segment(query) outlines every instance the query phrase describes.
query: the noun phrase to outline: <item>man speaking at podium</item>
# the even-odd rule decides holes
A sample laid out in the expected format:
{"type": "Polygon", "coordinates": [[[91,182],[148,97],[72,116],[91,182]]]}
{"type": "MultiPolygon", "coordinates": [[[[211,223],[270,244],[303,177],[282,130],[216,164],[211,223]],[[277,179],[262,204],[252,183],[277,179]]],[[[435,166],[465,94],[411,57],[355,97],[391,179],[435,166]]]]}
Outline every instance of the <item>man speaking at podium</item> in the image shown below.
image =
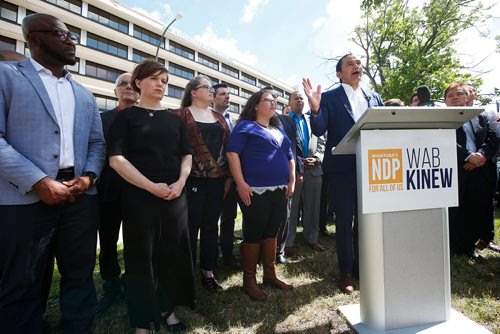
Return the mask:
{"type": "Polygon", "coordinates": [[[340,58],[336,66],[336,74],[340,81],[340,85],[329,91],[321,93],[321,85],[314,90],[310,80],[306,78],[303,82],[304,91],[308,99],[312,114],[311,121],[312,132],[317,136],[321,136],[327,132],[326,152],[323,163],[323,172],[329,174],[329,193],[333,197],[334,209],[336,216],[336,243],[340,274],[338,286],[342,292],[349,294],[354,291],[353,275],[359,276],[357,221],[357,204],[356,159],[354,154],[344,155],[331,155],[331,149],[337,145],[366,110],[370,107],[383,106],[383,102],[379,94],[361,88],[360,84],[363,73],[363,68],[359,59],[351,54],[346,54],[340,58]]]}

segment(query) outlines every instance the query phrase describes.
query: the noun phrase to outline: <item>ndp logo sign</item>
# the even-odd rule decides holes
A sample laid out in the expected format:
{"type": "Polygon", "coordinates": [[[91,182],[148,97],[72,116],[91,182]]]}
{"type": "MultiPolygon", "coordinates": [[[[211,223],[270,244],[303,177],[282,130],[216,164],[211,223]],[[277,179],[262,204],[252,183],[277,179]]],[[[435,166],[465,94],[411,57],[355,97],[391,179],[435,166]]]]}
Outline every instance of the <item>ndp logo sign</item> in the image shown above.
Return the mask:
{"type": "Polygon", "coordinates": [[[361,131],[357,149],[359,170],[361,177],[361,209],[363,213],[387,212],[456,206],[458,204],[457,169],[455,130],[450,129],[440,130],[407,130],[361,131]]]}
{"type": "Polygon", "coordinates": [[[368,175],[369,192],[376,192],[429,189],[448,188],[452,187],[452,179],[453,167],[442,166],[441,159],[441,150],[437,147],[417,147],[419,148],[393,149],[368,149],[368,175]]]}
{"type": "Polygon", "coordinates": [[[386,191],[403,190],[403,164],[402,149],[377,149],[375,150],[368,150],[368,169],[369,175],[368,180],[370,192],[386,191]]]}

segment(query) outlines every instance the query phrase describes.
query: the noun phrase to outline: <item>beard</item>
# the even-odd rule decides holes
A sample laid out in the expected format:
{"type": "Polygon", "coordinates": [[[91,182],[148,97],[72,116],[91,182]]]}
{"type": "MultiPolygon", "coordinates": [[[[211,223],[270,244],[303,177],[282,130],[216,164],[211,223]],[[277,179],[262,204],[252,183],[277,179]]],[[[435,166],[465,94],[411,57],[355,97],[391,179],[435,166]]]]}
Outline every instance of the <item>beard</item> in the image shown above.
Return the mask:
{"type": "Polygon", "coordinates": [[[42,39],[39,39],[39,50],[47,56],[50,56],[52,59],[65,65],[75,65],[76,63],[76,54],[71,56],[67,56],[65,51],[64,48],[60,48],[59,50],[53,47],[48,43],[42,39]]]}

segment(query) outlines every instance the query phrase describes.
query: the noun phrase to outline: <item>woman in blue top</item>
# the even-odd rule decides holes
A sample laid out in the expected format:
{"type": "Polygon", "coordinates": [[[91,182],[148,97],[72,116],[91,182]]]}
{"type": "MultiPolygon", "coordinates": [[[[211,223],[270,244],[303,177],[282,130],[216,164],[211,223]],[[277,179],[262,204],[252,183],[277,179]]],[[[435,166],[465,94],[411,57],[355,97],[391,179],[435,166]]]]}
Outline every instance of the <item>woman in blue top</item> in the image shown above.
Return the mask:
{"type": "Polygon", "coordinates": [[[266,300],[266,295],[256,282],[256,265],[260,257],[264,271],[263,282],[285,290],[291,289],[292,285],[286,283],[277,278],[275,269],[276,249],[276,238],[280,224],[286,216],[286,207],[287,199],[293,195],[295,176],[295,164],[292,153],[290,140],[280,128],[280,122],[275,112],[276,104],[274,97],[269,91],[262,90],[252,95],[249,99],[241,114],[238,122],[231,134],[227,149],[227,154],[231,172],[235,181],[240,199],[240,205],[243,215],[243,241],[241,245],[241,257],[243,273],[243,287],[246,294],[254,300],[266,300]]]}

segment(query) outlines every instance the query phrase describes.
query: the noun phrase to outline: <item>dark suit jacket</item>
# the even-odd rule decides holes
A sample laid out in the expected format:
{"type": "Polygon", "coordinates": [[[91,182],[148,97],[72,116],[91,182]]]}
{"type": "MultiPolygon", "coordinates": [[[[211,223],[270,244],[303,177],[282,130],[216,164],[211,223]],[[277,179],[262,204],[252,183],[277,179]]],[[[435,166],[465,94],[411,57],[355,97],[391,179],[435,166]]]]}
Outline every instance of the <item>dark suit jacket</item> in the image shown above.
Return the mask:
{"type": "MultiPolygon", "coordinates": [[[[491,191],[495,186],[494,178],[496,170],[492,158],[496,153],[499,147],[499,140],[496,135],[495,131],[491,127],[487,119],[484,115],[479,115],[471,121],[473,125],[475,141],[476,151],[483,154],[487,159],[484,165],[473,170],[475,171],[474,175],[481,175],[480,179],[477,179],[477,182],[485,182],[485,191],[491,191]]],[[[459,184],[459,190],[461,194],[460,184],[463,183],[468,172],[463,169],[463,165],[467,162],[465,160],[472,152],[468,151],[466,147],[466,134],[462,126],[456,130],[457,144],[457,152],[459,184]]]]}
{"type": "MultiPolygon", "coordinates": [[[[352,127],[355,122],[350,103],[343,87],[341,85],[331,90],[323,93],[322,92],[319,115],[311,118],[311,127],[313,132],[316,136],[320,136],[327,132],[327,138],[324,158],[322,167],[324,173],[350,171],[355,170],[356,166],[355,155],[337,155],[335,156],[331,154],[331,149],[337,145],[352,127]]],[[[379,106],[384,106],[380,96],[374,92],[363,90],[368,102],[368,107],[379,106]]]]}
{"type": "MultiPolygon", "coordinates": [[[[116,201],[120,199],[120,188],[122,179],[109,165],[109,160],[107,157],[105,163],[101,176],[97,185],[99,198],[100,202],[107,202],[116,201]]],[[[114,120],[118,113],[118,109],[117,108],[101,113],[101,118],[104,137],[107,144],[109,141],[109,132],[112,124],[114,120]]]]}
{"type": "Polygon", "coordinates": [[[291,146],[296,165],[296,172],[303,173],[303,165],[299,164],[297,156],[298,152],[297,147],[299,141],[297,139],[297,131],[295,121],[291,117],[281,114],[277,114],[278,117],[283,127],[283,129],[291,142],[291,146]]]}

